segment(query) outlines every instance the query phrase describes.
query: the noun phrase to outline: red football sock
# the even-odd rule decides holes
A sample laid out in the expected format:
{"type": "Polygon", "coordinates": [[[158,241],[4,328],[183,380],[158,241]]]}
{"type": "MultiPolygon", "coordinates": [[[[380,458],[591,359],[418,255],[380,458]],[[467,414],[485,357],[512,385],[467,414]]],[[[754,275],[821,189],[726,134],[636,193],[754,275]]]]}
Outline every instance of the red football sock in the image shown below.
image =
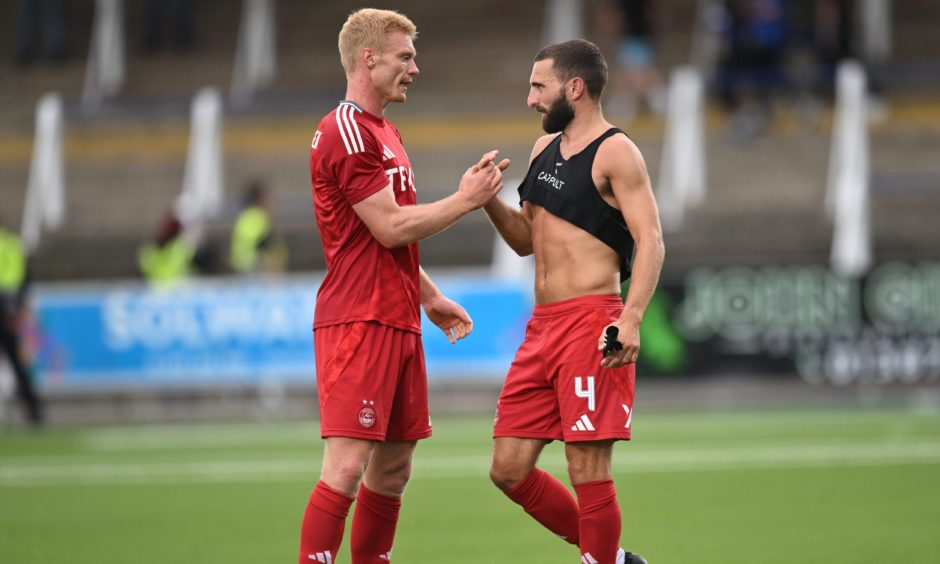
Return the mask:
{"type": "Polygon", "coordinates": [[[550,531],[571,544],[579,545],[579,514],[578,505],[571,493],[561,482],[551,475],[535,467],[523,480],[505,493],[510,499],[523,507],[525,511],[550,531]]]}
{"type": "Polygon", "coordinates": [[[299,563],[304,564],[320,563],[331,564],[335,561],[343,536],[346,518],[353,499],[333,490],[320,480],[315,487],[309,499],[302,523],[299,563]]]}
{"type": "Polygon", "coordinates": [[[612,480],[608,479],[575,486],[580,508],[579,528],[580,532],[582,560],[592,564],[615,564],[618,551],[621,528],[621,516],[616,497],[616,491],[612,480]]]}
{"type": "Polygon", "coordinates": [[[390,561],[393,542],[402,499],[387,497],[371,491],[363,484],[359,490],[351,528],[351,542],[352,564],[381,564],[390,561]]]}

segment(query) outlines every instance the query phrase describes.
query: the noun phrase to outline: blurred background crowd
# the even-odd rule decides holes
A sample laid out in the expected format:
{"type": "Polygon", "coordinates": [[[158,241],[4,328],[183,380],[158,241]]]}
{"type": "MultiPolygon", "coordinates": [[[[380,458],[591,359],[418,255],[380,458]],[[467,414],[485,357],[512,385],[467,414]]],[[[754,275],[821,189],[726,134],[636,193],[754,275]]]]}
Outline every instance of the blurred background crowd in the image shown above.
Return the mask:
{"type": "MultiPolygon", "coordinates": [[[[532,144],[540,133],[538,116],[524,106],[532,57],[544,44],[581,36],[600,44],[610,67],[606,117],[636,140],[647,160],[666,228],[667,259],[657,314],[663,318],[647,343],[649,371],[686,375],[699,372],[796,374],[815,382],[934,385],[940,377],[940,278],[936,264],[940,227],[933,217],[940,203],[940,50],[937,45],[940,4],[937,0],[479,0],[463,3],[376,0],[375,7],[399,9],[417,23],[419,75],[406,104],[387,110],[404,136],[416,174],[419,201],[432,201],[453,190],[462,171],[484,150],[496,148],[514,161],[507,177],[522,177],[532,144]],[[888,360],[840,351],[840,346],[870,348],[879,343],[897,353],[888,360]],[[904,281],[884,291],[887,311],[875,307],[883,279],[904,281]],[[839,76],[861,76],[861,99],[839,76]],[[748,341],[740,336],[744,317],[759,335],[748,341]],[[821,313],[811,308],[831,298],[839,303],[821,313]]],[[[126,290],[135,278],[163,287],[200,277],[229,284],[238,277],[276,289],[291,279],[321,276],[324,265],[313,219],[306,157],[314,126],[344,95],[344,80],[336,49],[337,32],[356,3],[313,0],[11,0],[3,3],[0,30],[8,50],[0,60],[0,219],[4,233],[24,235],[23,275],[0,276],[11,296],[31,282],[43,306],[42,294],[85,289],[92,280],[108,301],[113,283],[126,290]]],[[[466,270],[483,285],[508,277],[492,230],[481,212],[422,244],[422,263],[461,278],[466,270]]],[[[70,365],[79,373],[79,361],[65,353],[41,360],[43,336],[55,342],[55,312],[19,326],[37,358],[43,389],[68,396],[70,365]]],[[[474,374],[473,364],[442,371],[474,374]]]]}

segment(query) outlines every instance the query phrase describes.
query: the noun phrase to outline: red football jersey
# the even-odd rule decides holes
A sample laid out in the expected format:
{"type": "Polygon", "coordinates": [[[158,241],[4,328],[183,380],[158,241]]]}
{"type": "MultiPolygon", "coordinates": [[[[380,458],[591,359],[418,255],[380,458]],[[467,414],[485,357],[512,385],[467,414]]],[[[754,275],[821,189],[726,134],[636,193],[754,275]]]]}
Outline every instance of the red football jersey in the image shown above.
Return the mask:
{"type": "Polygon", "coordinates": [[[320,122],[312,140],[310,161],[314,207],[327,267],[327,274],[318,292],[314,321],[315,328],[356,321],[374,321],[396,328],[420,333],[420,294],[418,245],[414,243],[393,250],[383,247],[355,212],[352,206],[391,184],[399,206],[416,205],[416,193],[413,172],[398,131],[393,124],[384,118],[372,115],[351,102],[344,101],[320,122]]]}

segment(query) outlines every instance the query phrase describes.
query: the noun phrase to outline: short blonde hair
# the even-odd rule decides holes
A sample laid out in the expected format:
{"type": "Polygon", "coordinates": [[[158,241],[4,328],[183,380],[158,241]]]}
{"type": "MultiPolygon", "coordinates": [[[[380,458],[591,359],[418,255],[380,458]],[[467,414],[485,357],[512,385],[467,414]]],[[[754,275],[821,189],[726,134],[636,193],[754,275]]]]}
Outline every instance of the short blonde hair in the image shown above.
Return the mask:
{"type": "Polygon", "coordinates": [[[342,64],[347,74],[352,73],[356,68],[359,54],[363,48],[370,47],[381,53],[384,48],[388,34],[395,31],[405,32],[413,41],[417,36],[417,29],[413,22],[405,16],[395,11],[365,8],[351,13],[340,31],[338,44],[342,64]]]}

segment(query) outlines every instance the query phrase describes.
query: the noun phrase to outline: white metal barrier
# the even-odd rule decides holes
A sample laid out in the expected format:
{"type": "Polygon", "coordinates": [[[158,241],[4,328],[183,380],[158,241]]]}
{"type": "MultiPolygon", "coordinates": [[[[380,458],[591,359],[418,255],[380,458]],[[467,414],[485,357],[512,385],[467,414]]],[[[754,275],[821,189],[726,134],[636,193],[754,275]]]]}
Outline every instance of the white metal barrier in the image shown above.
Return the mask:
{"type": "Polygon", "coordinates": [[[543,30],[543,46],[583,37],[584,33],[583,12],[583,0],[546,0],[543,30]]]}
{"type": "Polygon", "coordinates": [[[701,75],[693,67],[683,66],[673,71],[669,85],[667,120],[658,180],[656,188],[657,199],[663,230],[674,231],[680,228],[684,220],[686,208],[690,205],[697,205],[704,200],[707,188],[707,178],[705,158],[704,121],[704,87],[701,75]]]}
{"type": "Polygon", "coordinates": [[[86,70],[83,94],[83,107],[87,110],[93,110],[99,107],[103,100],[116,94],[122,88],[125,77],[125,67],[122,0],[97,0],[93,25],[91,45],[86,70]]]}
{"type": "Polygon", "coordinates": [[[830,259],[833,270],[848,275],[862,275],[871,267],[872,259],[869,207],[869,143],[866,76],[860,63],[850,61],[840,64],[837,75],[837,93],[836,110],[829,164],[826,197],[826,208],[834,225],[830,259]]]}
{"type": "Polygon", "coordinates": [[[193,99],[190,118],[191,126],[187,161],[184,175],[182,191],[176,203],[176,213],[182,224],[190,229],[200,225],[202,221],[217,214],[221,208],[224,188],[222,133],[222,123],[223,117],[221,95],[216,88],[205,88],[197,93],[193,99]]]}
{"type": "Polygon", "coordinates": [[[890,0],[863,0],[862,4],[863,36],[863,51],[868,62],[883,62],[890,58],[892,49],[891,4],[890,0]]]}
{"type": "Polygon", "coordinates": [[[274,0],[243,0],[241,21],[236,50],[236,54],[230,91],[230,101],[237,106],[244,106],[250,103],[258,89],[270,85],[277,73],[275,18],[274,0]]]}
{"type": "Polygon", "coordinates": [[[721,50],[721,29],[723,22],[725,8],[722,0],[697,0],[695,10],[695,17],[691,43],[690,62],[703,76],[712,76],[717,66],[721,50]]]}
{"type": "Polygon", "coordinates": [[[33,151],[21,226],[21,236],[27,252],[31,254],[36,251],[40,243],[43,228],[56,229],[61,226],[65,211],[64,195],[65,187],[64,153],[63,149],[64,135],[64,118],[62,97],[57,93],[49,93],[42,97],[37,105],[34,147],[33,151]]]}

